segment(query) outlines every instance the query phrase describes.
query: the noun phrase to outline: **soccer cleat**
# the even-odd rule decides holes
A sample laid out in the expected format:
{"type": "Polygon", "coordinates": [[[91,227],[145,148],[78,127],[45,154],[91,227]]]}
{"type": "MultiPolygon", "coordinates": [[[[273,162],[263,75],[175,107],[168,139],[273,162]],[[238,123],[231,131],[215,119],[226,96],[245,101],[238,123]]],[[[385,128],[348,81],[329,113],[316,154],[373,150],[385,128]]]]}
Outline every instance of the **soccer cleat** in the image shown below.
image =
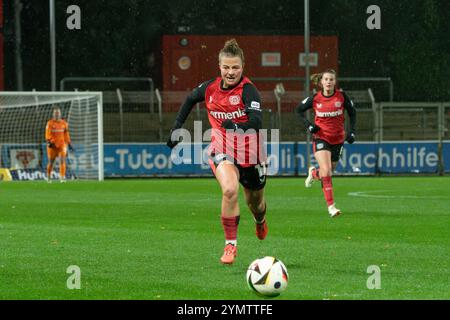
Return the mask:
{"type": "Polygon", "coordinates": [[[222,255],[221,259],[220,259],[223,264],[232,264],[234,261],[234,259],[237,255],[237,247],[230,243],[225,246],[223,255],[222,255]]]}
{"type": "Polygon", "coordinates": [[[256,235],[258,239],[263,240],[266,238],[268,231],[268,229],[267,224],[265,219],[264,218],[263,222],[259,223],[255,222],[256,228],[256,235]]]}
{"type": "Polygon", "coordinates": [[[331,217],[336,217],[340,215],[341,213],[341,211],[335,207],[335,204],[333,204],[328,207],[328,211],[331,217]]]}
{"type": "Polygon", "coordinates": [[[60,183],[66,183],[66,179],[60,179],[60,183]]]}
{"type": "Polygon", "coordinates": [[[308,175],[305,181],[305,186],[306,188],[310,188],[314,182],[313,171],[317,169],[313,166],[310,166],[308,170],[308,175]]]}

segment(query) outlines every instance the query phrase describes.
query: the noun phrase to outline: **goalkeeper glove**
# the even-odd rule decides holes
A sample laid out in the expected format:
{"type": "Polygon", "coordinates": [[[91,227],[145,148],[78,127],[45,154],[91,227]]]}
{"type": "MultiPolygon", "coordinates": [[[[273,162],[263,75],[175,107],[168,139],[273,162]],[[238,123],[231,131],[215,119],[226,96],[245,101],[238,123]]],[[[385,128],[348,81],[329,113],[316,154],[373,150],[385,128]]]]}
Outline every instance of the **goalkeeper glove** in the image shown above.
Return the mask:
{"type": "Polygon", "coordinates": [[[50,148],[54,148],[55,146],[55,144],[53,142],[49,141],[47,141],[47,146],[50,148]]]}
{"type": "Polygon", "coordinates": [[[230,129],[237,130],[238,128],[237,124],[236,124],[230,120],[229,119],[224,121],[223,121],[221,125],[221,127],[225,128],[226,129],[230,129]]]}
{"type": "Polygon", "coordinates": [[[70,151],[74,151],[74,148],[73,147],[69,142],[68,147],[70,151]]]}
{"type": "Polygon", "coordinates": [[[317,133],[320,129],[320,127],[314,124],[310,124],[307,129],[308,129],[308,131],[312,134],[313,134],[317,133]]]}
{"type": "Polygon", "coordinates": [[[353,144],[355,141],[355,133],[353,132],[349,132],[349,133],[346,138],[346,140],[349,144],[353,144]]]}

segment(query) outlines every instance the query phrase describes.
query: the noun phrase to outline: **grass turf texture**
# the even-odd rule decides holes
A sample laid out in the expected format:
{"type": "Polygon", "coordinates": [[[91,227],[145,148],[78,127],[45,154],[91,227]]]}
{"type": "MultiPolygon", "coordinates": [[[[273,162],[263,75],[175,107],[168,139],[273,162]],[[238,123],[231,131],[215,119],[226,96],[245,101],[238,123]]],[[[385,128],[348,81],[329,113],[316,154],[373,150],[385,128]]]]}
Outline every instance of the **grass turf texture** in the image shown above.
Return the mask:
{"type": "Polygon", "coordinates": [[[450,299],[450,253],[449,242],[450,210],[450,177],[347,178],[339,177],[333,180],[337,205],[344,213],[333,220],[328,215],[320,186],[317,182],[311,189],[304,189],[303,179],[269,179],[266,189],[269,231],[267,239],[259,242],[254,233],[254,223],[240,192],[241,218],[238,234],[238,257],[232,266],[221,265],[219,261],[224,245],[223,231],[220,222],[220,191],[215,179],[189,179],[121,180],[98,182],[70,182],[66,184],[38,182],[0,183],[0,299],[260,299],[247,286],[245,276],[247,268],[254,259],[267,255],[276,256],[286,264],[290,276],[287,290],[276,299],[450,299]],[[67,290],[66,282],[70,275],[65,271],[72,264],[81,268],[81,290],[67,290]],[[369,290],[366,285],[369,275],[366,270],[372,264],[381,268],[381,290],[369,290]]]}

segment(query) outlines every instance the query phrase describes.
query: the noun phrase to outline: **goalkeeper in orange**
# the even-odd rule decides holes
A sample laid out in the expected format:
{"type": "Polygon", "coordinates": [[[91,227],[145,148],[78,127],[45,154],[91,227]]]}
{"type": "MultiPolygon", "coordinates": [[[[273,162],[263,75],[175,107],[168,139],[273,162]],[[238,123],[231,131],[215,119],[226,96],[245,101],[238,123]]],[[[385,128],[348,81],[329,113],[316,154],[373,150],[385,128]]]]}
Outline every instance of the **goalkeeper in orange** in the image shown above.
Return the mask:
{"type": "Polygon", "coordinates": [[[53,168],[54,163],[57,157],[61,158],[60,159],[60,181],[65,183],[67,148],[72,151],[73,151],[67,122],[61,118],[61,112],[60,108],[54,108],[53,113],[53,118],[47,122],[45,134],[45,138],[47,143],[47,153],[48,157],[47,174],[47,181],[51,183],[51,175],[53,168]]]}

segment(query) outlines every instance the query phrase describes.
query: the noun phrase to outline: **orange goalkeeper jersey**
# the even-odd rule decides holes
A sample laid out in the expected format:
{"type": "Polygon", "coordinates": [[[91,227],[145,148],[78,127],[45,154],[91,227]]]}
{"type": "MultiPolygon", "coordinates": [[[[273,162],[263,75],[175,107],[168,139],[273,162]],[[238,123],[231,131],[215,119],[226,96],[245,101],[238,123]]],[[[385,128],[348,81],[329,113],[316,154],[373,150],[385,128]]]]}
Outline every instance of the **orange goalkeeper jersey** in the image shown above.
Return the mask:
{"type": "Polygon", "coordinates": [[[71,143],[68,129],[68,125],[66,121],[61,119],[62,120],[56,120],[52,119],[47,122],[45,136],[46,140],[51,142],[55,144],[56,148],[63,148],[67,144],[71,143]]]}

